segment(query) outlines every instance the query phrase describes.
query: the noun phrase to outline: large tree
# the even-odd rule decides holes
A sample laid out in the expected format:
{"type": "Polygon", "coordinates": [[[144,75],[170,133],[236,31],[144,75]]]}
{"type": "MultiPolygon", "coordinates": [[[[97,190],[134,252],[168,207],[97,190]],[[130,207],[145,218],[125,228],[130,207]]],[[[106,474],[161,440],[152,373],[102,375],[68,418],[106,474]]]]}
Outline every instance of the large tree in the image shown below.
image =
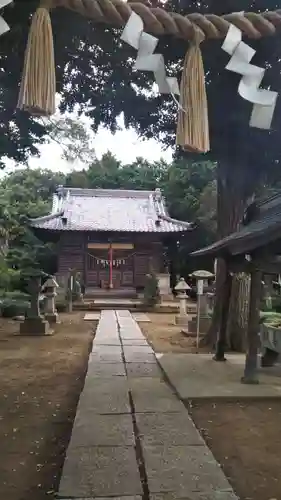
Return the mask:
{"type": "MultiPolygon", "coordinates": [[[[120,41],[120,30],[94,25],[89,21],[74,13],[59,9],[52,14],[56,51],[58,91],[62,94],[61,109],[71,111],[75,105],[92,117],[94,130],[102,123],[115,131],[118,117],[123,111],[126,126],[132,125],[146,137],[157,137],[167,144],[174,144],[175,136],[176,108],[170,96],[155,96],[148,92],[153,82],[151,73],[132,72],[132,60],[136,53],[120,41]]],[[[211,135],[211,151],[207,158],[217,162],[218,222],[218,237],[225,236],[237,228],[248,200],[253,197],[260,184],[277,169],[279,173],[280,142],[278,138],[281,123],[278,103],[271,132],[249,128],[249,118],[251,105],[238,96],[237,89],[240,77],[223,69],[229,58],[221,49],[221,41],[207,41],[202,46],[206,73],[211,135]]],[[[7,9],[7,19],[13,28],[10,34],[4,37],[1,50],[6,82],[1,96],[4,109],[14,107],[18,89],[19,69],[22,65],[22,52],[27,32],[27,20],[36,2],[22,2],[16,0],[13,10],[7,9]],[[11,43],[13,48],[11,57],[11,43]]],[[[221,14],[233,11],[275,9],[281,6],[279,0],[222,0],[207,0],[200,2],[196,0],[169,0],[169,7],[184,13],[195,11],[221,14]]],[[[253,62],[268,68],[263,86],[271,85],[275,90],[279,90],[280,56],[279,40],[277,36],[249,42],[258,51],[253,62]]],[[[170,37],[162,37],[156,50],[164,54],[167,67],[180,76],[186,45],[183,41],[170,37]]],[[[15,124],[23,123],[25,137],[30,139],[30,126],[34,124],[23,114],[16,114],[15,124]]],[[[219,317],[220,293],[220,283],[223,279],[223,269],[219,265],[218,282],[218,297],[215,317],[219,317]]],[[[12,143],[11,155],[16,155],[15,144],[21,140],[17,136],[12,143]]],[[[4,137],[7,141],[9,129],[5,129],[4,137]]],[[[26,139],[24,151],[29,147],[26,139]]],[[[238,281],[233,288],[241,286],[238,281]]]]}

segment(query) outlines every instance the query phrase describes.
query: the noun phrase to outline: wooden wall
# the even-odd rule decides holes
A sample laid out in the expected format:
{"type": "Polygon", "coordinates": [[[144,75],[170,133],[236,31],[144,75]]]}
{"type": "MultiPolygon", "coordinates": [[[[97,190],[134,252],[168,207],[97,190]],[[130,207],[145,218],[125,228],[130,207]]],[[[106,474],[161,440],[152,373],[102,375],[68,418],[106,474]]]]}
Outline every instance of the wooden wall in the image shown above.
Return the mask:
{"type": "Polygon", "coordinates": [[[84,260],[85,240],[83,232],[62,232],[60,240],[58,246],[58,270],[57,274],[60,276],[64,276],[69,274],[69,268],[76,269],[84,278],[84,260]]]}
{"type": "MultiPolygon", "coordinates": [[[[160,240],[157,241],[157,235],[144,233],[135,235],[126,235],[125,238],[130,242],[134,244],[134,248],[128,252],[132,255],[127,269],[127,265],[115,270],[116,273],[123,272],[122,286],[133,286],[137,288],[143,287],[145,283],[145,276],[153,269],[154,272],[158,273],[163,271],[163,247],[160,240]]],[[[88,254],[90,251],[87,247],[89,240],[89,234],[81,232],[62,232],[58,247],[58,277],[67,276],[71,267],[80,272],[86,286],[99,286],[97,272],[88,254]]],[[[106,233],[92,233],[90,236],[90,242],[106,240],[106,233]]],[[[113,242],[124,241],[124,238],[116,233],[111,236],[113,242]]],[[[119,252],[115,251],[113,258],[122,258],[122,251],[119,252]]]]}

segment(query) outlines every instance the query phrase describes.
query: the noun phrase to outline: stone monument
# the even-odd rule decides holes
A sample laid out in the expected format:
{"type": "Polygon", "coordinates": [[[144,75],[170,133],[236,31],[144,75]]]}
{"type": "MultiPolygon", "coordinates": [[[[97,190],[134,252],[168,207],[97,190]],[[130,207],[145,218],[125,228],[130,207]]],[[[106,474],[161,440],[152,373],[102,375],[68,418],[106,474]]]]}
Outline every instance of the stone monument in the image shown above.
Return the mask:
{"type": "Polygon", "coordinates": [[[55,324],[59,322],[59,319],[57,311],[55,305],[56,290],[59,286],[54,277],[51,277],[47,279],[47,280],[44,284],[43,288],[41,289],[43,290],[46,297],[45,310],[44,312],[45,318],[50,324],[55,324]]]}
{"type": "Polygon", "coordinates": [[[189,326],[188,325],[188,317],[186,309],[186,297],[187,299],[186,291],[190,289],[189,285],[185,282],[184,278],[180,278],[178,283],[177,284],[174,289],[176,293],[179,300],[179,313],[175,318],[175,323],[180,326],[185,327],[189,326]]]}
{"type": "Polygon", "coordinates": [[[28,287],[29,292],[30,296],[30,307],[24,320],[20,325],[20,335],[41,336],[50,334],[49,323],[40,315],[39,300],[39,296],[41,292],[41,283],[42,273],[35,271],[30,277],[28,287]]]}

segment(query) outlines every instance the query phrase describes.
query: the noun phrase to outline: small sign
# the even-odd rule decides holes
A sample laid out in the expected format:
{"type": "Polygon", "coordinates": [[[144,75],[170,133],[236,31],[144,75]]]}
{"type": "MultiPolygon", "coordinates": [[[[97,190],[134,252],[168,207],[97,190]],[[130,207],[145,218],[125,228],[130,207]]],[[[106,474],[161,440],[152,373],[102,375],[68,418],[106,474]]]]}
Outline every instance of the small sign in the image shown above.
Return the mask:
{"type": "Polygon", "coordinates": [[[200,279],[198,280],[197,281],[197,294],[199,295],[203,295],[204,282],[205,281],[200,279]]]}

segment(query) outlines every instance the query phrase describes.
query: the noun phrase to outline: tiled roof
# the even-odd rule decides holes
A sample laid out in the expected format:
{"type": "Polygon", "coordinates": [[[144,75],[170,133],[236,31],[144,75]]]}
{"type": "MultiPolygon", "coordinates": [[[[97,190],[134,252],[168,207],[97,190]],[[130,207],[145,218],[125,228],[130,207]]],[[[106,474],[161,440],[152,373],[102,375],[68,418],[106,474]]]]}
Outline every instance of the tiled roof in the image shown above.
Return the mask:
{"type": "Polygon", "coordinates": [[[263,247],[281,238],[281,194],[277,194],[256,206],[256,211],[249,222],[242,224],[239,230],[220,240],[204,248],[192,253],[192,256],[204,256],[208,255],[217,256],[227,253],[232,255],[236,255],[244,253],[249,253],[257,248],[263,247]]]}
{"type": "Polygon", "coordinates": [[[192,228],[191,224],[170,219],[167,212],[164,199],[161,194],[160,190],[153,191],[86,189],[60,187],[54,195],[52,213],[48,216],[30,220],[30,225],[35,228],[56,231],[109,231],[132,232],[151,232],[164,233],[185,231],[192,228]]]}

